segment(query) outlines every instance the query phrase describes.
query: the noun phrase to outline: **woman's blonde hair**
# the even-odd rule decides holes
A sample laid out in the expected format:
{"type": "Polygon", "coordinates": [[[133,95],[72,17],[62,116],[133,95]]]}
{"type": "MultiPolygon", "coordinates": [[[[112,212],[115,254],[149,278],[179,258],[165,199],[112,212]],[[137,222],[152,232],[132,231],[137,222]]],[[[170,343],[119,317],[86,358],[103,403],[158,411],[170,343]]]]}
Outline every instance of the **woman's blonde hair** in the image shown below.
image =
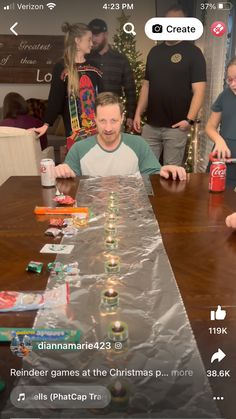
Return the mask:
{"type": "Polygon", "coordinates": [[[65,67],[68,73],[68,93],[77,96],[78,94],[79,77],[78,72],[76,68],[75,62],[77,49],[75,41],[75,38],[81,38],[90,30],[87,25],[82,23],[70,24],[66,22],[62,25],[62,30],[65,34],[64,45],[64,57],[63,55],[65,67]]]}

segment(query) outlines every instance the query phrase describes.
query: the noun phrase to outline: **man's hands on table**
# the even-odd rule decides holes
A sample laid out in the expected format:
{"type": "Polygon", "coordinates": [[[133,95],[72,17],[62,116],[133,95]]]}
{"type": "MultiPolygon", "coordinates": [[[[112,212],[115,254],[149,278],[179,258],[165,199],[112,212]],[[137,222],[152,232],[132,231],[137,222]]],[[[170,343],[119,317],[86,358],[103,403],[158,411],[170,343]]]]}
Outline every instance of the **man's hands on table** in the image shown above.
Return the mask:
{"type": "Polygon", "coordinates": [[[178,179],[182,181],[186,180],[187,176],[185,169],[183,167],[174,165],[165,165],[164,167],[163,165],[160,171],[160,176],[166,179],[171,179],[176,180],[178,179]]]}
{"type": "Polygon", "coordinates": [[[55,174],[56,178],[75,178],[76,176],[75,172],[70,168],[68,164],[64,163],[63,164],[59,164],[59,165],[55,167],[55,174]]]}

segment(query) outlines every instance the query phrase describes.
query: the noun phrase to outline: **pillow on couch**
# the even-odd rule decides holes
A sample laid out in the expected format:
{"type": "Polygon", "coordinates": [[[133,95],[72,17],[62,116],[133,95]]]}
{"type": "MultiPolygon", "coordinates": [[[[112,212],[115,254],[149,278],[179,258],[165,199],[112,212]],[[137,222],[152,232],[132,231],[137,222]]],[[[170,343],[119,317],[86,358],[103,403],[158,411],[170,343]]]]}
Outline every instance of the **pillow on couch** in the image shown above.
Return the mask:
{"type": "Polygon", "coordinates": [[[26,100],[27,103],[29,108],[29,113],[30,115],[43,121],[46,108],[47,104],[47,101],[42,99],[31,98],[26,100]]]}
{"type": "MultiPolygon", "coordinates": [[[[27,99],[27,101],[29,108],[29,114],[41,120],[42,121],[44,120],[44,116],[47,106],[47,100],[34,98],[29,98],[31,99],[27,99]]],[[[55,121],[53,125],[54,126],[49,127],[49,128],[47,132],[48,135],[64,136],[65,138],[65,131],[63,121],[61,116],[59,116],[55,121]]]]}

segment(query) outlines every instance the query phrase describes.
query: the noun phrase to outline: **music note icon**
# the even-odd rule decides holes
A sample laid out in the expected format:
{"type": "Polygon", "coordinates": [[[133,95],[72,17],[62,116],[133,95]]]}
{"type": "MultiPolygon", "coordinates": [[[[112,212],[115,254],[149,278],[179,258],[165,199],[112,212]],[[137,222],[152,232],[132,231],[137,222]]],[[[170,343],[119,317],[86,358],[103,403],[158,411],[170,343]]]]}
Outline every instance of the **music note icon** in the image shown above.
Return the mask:
{"type": "Polygon", "coordinates": [[[20,393],[18,396],[17,402],[18,401],[24,401],[25,399],[25,393],[20,393]]]}

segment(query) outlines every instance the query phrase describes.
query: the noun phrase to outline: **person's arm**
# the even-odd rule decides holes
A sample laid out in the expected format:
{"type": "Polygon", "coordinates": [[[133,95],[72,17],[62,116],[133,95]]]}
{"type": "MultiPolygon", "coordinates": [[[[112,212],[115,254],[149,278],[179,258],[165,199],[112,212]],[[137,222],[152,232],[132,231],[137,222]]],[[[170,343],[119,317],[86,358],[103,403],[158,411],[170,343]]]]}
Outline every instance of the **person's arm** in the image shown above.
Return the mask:
{"type": "Polygon", "coordinates": [[[37,133],[39,138],[43,136],[44,135],[46,135],[47,130],[49,126],[49,124],[48,123],[44,123],[44,124],[37,128],[33,127],[35,128],[30,128],[27,130],[32,131],[33,131],[37,133]]]}
{"type": "Polygon", "coordinates": [[[135,151],[139,159],[139,170],[141,174],[145,174],[148,175],[156,173],[159,173],[161,169],[161,166],[159,162],[150,147],[147,143],[142,137],[138,137],[138,138],[134,145],[135,147],[134,151],[135,151]],[[137,151],[136,149],[137,146],[137,151]]]}
{"type": "Polygon", "coordinates": [[[140,148],[138,152],[139,156],[140,156],[139,161],[139,169],[141,174],[148,174],[148,175],[156,173],[160,173],[160,176],[166,179],[172,178],[174,180],[186,180],[186,172],[184,168],[179,166],[171,165],[161,166],[153,152],[150,147],[144,139],[139,137],[140,139],[135,145],[139,143],[140,148]]]}
{"type": "MultiPolygon", "coordinates": [[[[189,50],[190,68],[189,66],[191,85],[193,94],[187,114],[184,118],[194,121],[197,117],[200,110],[203,104],[204,97],[206,85],[206,62],[204,56],[199,48],[195,46],[191,46],[193,47],[189,50]]],[[[186,119],[181,121],[177,121],[171,128],[178,128],[186,132],[191,126],[186,119]]]]}
{"type": "Polygon", "coordinates": [[[65,104],[67,93],[66,88],[67,90],[67,84],[61,77],[63,70],[63,65],[61,62],[56,64],[53,70],[52,77],[51,85],[48,98],[48,102],[47,107],[44,118],[44,124],[38,128],[34,128],[34,130],[40,137],[45,134],[49,126],[54,123],[58,115],[62,114],[65,104]]]}
{"type": "Polygon", "coordinates": [[[218,129],[221,120],[222,114],[221,112],[215,112],[213,111],[210,116],[207,122],[205,130],[208,136],[215,144],[213,151],[213,154],[218,156],[216,157],[221,158],[228,158],[231,156],[231,152],[229,148],[227,146],[223,137],[219,134],[218,129]]]}
{"type": "Polygon", "coordinates": [[[143,80],[142,88],[141,89],[137,107],[136,110],[134,120],[134,127],[135,131],[140,132],[141,130],[141,117],[144,112],[146,109],[148,104],[149,86],[149,81],[145,79],[146,80],[143,80]]]}
{"type": "Polygon", "coordinates": [[[98,94],[104,91],[102,77],[102,71],[99,70],[99,74],[97,74],[96,86],[95,88],[96,94],[98,94]]]}
{"type": "Polygon", "coordinates": [[[67,95],[67,82],[63,79],[62,75],[64,68],[63,64],[64,63],[60,62],[55,65],[53,71],[51,85],[48,100],[47,108],[45,114],[44,121],[50,125],[53,125],[58,115],[62,113],[64,108],[67,95]]]}
{"type": "MultiPolygon", "coordinates": [[[[197,83],[192,83],[192,88],[193,94],[188,113],[187,112],[186,118],[193,121],[196,119],[201,108],[203,103],[206,85],[206,82],[195,82],[197,83]]],[[[190,126],[187,120],[182,120],[172,125],[172,128],[178,128],[184,131],[188,130],[190,126]]]]}
{"type": "Polygon", "coordinates": [[[203,104],[206,86],[206,82],[198,82],[196,83],[192,83],[192,87],[193,95],[190,106],[187,116],[187,118],[193,120],[197,119],[198,114],[203,104]]]}
{"type": "Polygon", "coordinates": [[[52,77],[51,85],[49,94],[47,107],[44,118],[44,124],[38,128],[34,128],[34,131],[38,133],[40,138],[44,134],[45,134],[49,126],[53,124],[59,114],[62,114],[65,104],[67,94],[66,90],[67,88],[67,84],[61,77],[63,70],[63,64],[60,62],[54,66],[52,77]]]}
{"type": "MultiPolygon", "coordinates": [[[[37,139],[38,137],[40,140],[41,148],[43,151],[46,147],[47,149],[48,143],[46,131],[44,134],[38,135],[37,139]]],[[[34,128],[38,128],[42,127],[42,121],[38,119],[35,118],[34,121],[34,128]]]]}
{"type": "Polygon", "coordinates": [[[79,145],[79,141],[72,146],[66,156],[65,161],[64,163],[68,165],[73,172],[78,176],[82,175],[81,171],[80,160],[79,145]]]}
{"type": "Polygon", "coordinates": [[[71,148],[66,156],[65,162],[55,167],[55,176],[59,178],[72,178],[76,177],[76,175],[80,176],[81,175],[80,162],[80,158],[78,148],[78,144],[75,143],[71,148]]]}

